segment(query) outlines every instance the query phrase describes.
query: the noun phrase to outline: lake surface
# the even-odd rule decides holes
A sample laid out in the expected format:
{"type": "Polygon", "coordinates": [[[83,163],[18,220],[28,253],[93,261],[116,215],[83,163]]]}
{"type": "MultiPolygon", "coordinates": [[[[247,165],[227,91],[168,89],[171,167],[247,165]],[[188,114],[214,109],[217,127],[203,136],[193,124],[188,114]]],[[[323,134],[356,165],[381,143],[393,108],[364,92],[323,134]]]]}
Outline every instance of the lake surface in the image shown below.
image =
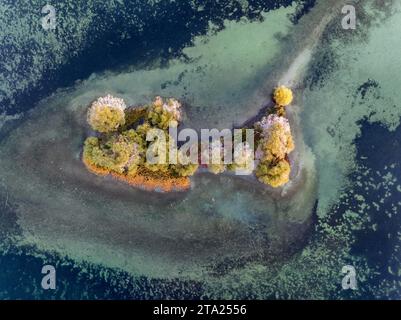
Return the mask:
{"type": "Polygon", "coordinates": [[[41,30],[39,9],[19,19],[28,8],[17,8],[11,12],[7,1],[0,8],[13,23],[6,28],[8,35],[0,45],[1,95],[2,121],[0,147],[0,298],[58,299],[271,298],[351,298],[400,298],[401,268],[399,209],[401,205],[400,166],[400,59],[401,41],[398,36],[401,20],[400,6],[395,3],[376,8],[374,0],[355,5],[358,21],[355,31],[341,28],[341,1],[273,1],[268,6],[262,1],[228,1],[224,6],[207,1],[194,4],[163,1],[124,1],[106,4],[88,1],[61,1],[56,8],[58,23],[56,31],[41,30]],[[190,192],[175,194],[156,194],[134,189],[112,180],[96,177],[87,172],[80,161],[80,150],[86,133],[85,109],[94,98],[109,93],[123,97],[130,106],[145,103],[157,95],[177,97],[185,103],[184,125],[193,128],[232,128],[256,116],[269,103],[271,89],[287,75],[288,69],[295,94],[293,123],[305,172],[293,192],[283,196],[258,184],[234,176],[195,175],[190,192]],[[53,292],[41,289],[41,267],[46,264],[54,265],[57,271],[57,288],[53,292]],[[343,265],[355,266],[359,290],[341,290],[343,265]],[[291,70],[290,65],[303,51],[312,54],[301,70],[291,70]]]}

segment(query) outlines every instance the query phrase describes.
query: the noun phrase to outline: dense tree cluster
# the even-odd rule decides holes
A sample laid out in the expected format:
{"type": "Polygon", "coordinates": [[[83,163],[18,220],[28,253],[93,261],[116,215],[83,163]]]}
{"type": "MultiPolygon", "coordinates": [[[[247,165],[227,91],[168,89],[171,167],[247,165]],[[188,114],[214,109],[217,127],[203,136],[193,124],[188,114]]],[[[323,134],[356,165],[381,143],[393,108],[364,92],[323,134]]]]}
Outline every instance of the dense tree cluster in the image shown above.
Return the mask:
{"type": "Polygon", "coordinates": [[[85,161],[91,164],[116,173],[130,175],[134,175],[139,172],[162,177],[186,177],[194,174],[199,165],[190,163],[186,165],[180,164],[169,164],[168,157],[168,139],[167,145],[161,146],[165,141],[155,138],[154,142],[145,140],[150,129],[162,130],[169,139],[168,126],[177,126],[181,118],[180,105],[176,99],[168,99],[164,101],[161,97],[157,97],[149,106],[134,108],[126,108],[122,100],[111,96],[106,96],[95,101],[88,110],[88,122],[92,129],[98,132],[98,135],[87,138],[85,142],[83,155],[85,161]],[[159,162],[145,161],[147,150],[163,160],[159,162]]]}
{"type": "Polygon", "coordinates": [[[94,101],[88,111],[87,118],[88,122],[93,129],[98,132],[105,133],[116,131],[119,127],[125,124],[125,115],[124,111],[126,106],[123,100],[118,98],[113,97],[110,95],[97,99],[95,102],[94,101]]]}
{"type": "Polygon", "coordinates": [[[276,89],[274,93],[275,102],[282,104],[275,107],[276,113],[263,117],[261,121],[255,124],[255,128],[258,132],[259,139],[257,148],[255,153],[255,157],[258,162],[255,173],[260,181],[273,187],[279,187],[289,182],[291,169],[288,159],[288,154],[295,148],[288,119],[281,115],[285,114],[284,106],[292,102],[292,93],[290,89],[281,86],[276,89]]]}
{"type": "MultiPolygon", "coordinates": [[[[109,95],[100,98],[93,102],[88,110],[87,121],[96,134],[86,139],[83,152],[83,159],[88,168],[103,174],[112,173],[131,178],[135,176],[152,177],[158,181],[185,178],[193,175],[199,167],[199,155],[202,161],[206,155],[208,171],[218,175],[228,170],[237,172],[241,171],[255,174],[262,183],[275,187],[281,186],[289,181],[291,168],[288,159],[288,154],[295,148],[288,120],[285,116],[285,108],[293,99],[292,93],[290,89],[281,86],[275,89],[273,96],[276,103],[273,113],[266,116],[254,125],[256,140],[252,142],[252,147],[248,142],[238,142],[234,139],[219,138],[208,143],[202,142],[198,150],[198,145],[194,146],[196,156],[191,158],[192,145],[184,151],[170,148],[170,144],[176,143],[177,137],[171,137],[169,129],[177,127],[182,118],[180,103],[174,99],[164,99],[157,97],[151,104],[140,107],[131,107],[127,108],[123,100],[109,95]],[[228,155],[231,161],[226,161],[228,155]]],[[[245,129],[239,129],[239,136],[244,136],[245,129]]]]}

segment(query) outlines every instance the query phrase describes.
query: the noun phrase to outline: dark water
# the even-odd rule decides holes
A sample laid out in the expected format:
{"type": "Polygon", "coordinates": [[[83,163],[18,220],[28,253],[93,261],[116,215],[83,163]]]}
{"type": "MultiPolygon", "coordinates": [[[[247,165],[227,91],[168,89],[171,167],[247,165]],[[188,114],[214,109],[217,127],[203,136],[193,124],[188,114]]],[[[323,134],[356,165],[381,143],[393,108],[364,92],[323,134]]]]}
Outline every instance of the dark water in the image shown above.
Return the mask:
{"type": "MultiPolygon", "coordinates": [[[[179,279],[164,280],[150,279],[143,277],[135,278],[125,272],[88,264],[77,267],[72,260],[41,252],[41,257],[31,255],[32,248],[22,248],[16,249],[11,247],[8,252],[1,252],[0,257],[0,298],[5,299],[160,299],[168,298],[175,299],[208,299],[202,283],[193,281],[183,281],[179,279]],[[57,271],[57,288],[53,291],[46,291],[41,289],[40,284],[42,278],[41,269],[44,264],[54,265],[57,271]]],[[[357,241],[353,248],[354,254],[362,254],[367,257],[370,266],[378,271],[377,277],[370,279],[372,287],[376,286],[386,279],[391,281],[399,278],[389,273],[388,268],[389,263],[395,268],[400,265],[399,255],[393,255],[399,243],[397,236],[400,229],[398,212],[391,217],[383,214],[383,210],[398,200],[397,186],[393,186],[393,198],[388,199],[381,207],[380,212],[371,207],[369,214],[378,226],[378,231],[368,230],[357,231],[357,241]],[[388,234],[393,235],[389,239],[388,234]]],[[[370,124],[364,122],[362,128],[362,135],[355,142],[358,149],[358,163],[365,168],[369,168],[375,172],[394,163],[398,163],[401,152],[400,138],[401,134],[401,127],[392,133],[378,124],[370,124]]],[[[377,193],[368,192],[353,185],[353,191],[366,196],[366,202],[379,201],[383,198],[383,189],[378,189],[377,193]]],[[[340,204],[337,208],[337,216],[341,217],[346,210],[354,208],[353,202],[346,205],[340,204]]],[[[374,299],[375,293],[368,290],[358,299],[374,299]]],[[[401,172],[398,164],[395,171],[401,179],[401,172]]],[[[399,298],[395,295],[388,298],[399,298]]],[[[337,224],[333,219],[333,225],[337,224]]],[[[2,215],[6,216],[5,210],[2,215]]],[[[345,299],[348,294],[344,293],[345,299]]]]}
{"type": "MultiPolygon", "coordinates": [[[[222,29],[224,19],[238,20],[243,17],[256,20],[261,18],[261,13],[283,5],[288,5],[293,1],[269,1],[257,0],[249,1],[248,9],[244,10],[239,1],[196,1],[195,8],[184,1],[160,1],[156,6],[150,6],[144,1],[125,1],[112,10],[101,2],[78,1],[72,9],[61,9],[60,14],[79,15],[90,10],[95,14],[86,33],[88,37],[76,55],[67,55],[68,45],[63,50],[63,63],[57,63],[51,50],[46,50],[43,59],[48,62],[34,82],[29,80],[31,75],[29,66],[38,53],[36,41],[28,39],[22,43],[13,43],[11,38],[0,44],[0,71],[11,85],[21,79],[27,79],[28,87],[24,90],[0,91],[0,108],[10,114],[22,112],[34,107],[36,102],[61,87],[67,87],[79,79],[84,79],[92,73],[110,69],[117,71],[131,65],[143,67],[156,60],[163,64],[173,57],[187,58],[180,51],[191,42],[194,36],[204,34],[211,23],[222,29]],[[25,60],[11,69],[5,67],[16,52],[25,56],[25,60]]],[[[204,283],[179,279],[149,279],[145,277],[135,277],[123,271],[90,264],[76,266],[74,261],[28,247],[19,248],[3,245],[6,249],[0,253],[0,299],[161,299],[165,298],[180,299],[208,299],[208,294],[204,283]],[[41,269],[44,264],[54,265],[57,271],[57,286],[55,291],[43,291],[40,284],[42,278],[41,269]]],[[[356,184],[350,188],[358,195],[363,195],[367,203],[384,201],[378,210],[372,205],[368,210],[372,225],[377,225],[376,229],[366,228],[355,232],[356,241],[352,248],[354,254],[366,257],[369,267],[377,271],[377,275],[369,279],[368,286],[375,288],[385,281],[397,283],[399,279],[398,271],[401,261],[399,249],[400,218],[398,210],[390,215],[382,213],[392,211],[394,204],[400,200],[397,184],[388,184],[386,190],[379,188],[374,192],[356,184]],[[385,198],[384,191],[389,191],[392,195],[385,198]]],[[[382,169],[397,164],[390,169],[400,182],[401,127],[392,133],[380,125],[362,122],[362,135],[355,140],[358,164],[365,172],[370,169],[364,179],[374,181],[387,173],[382,169]]],[[[18,233],[18,226],[15,220],[13,209],[5,199],[0,200],[0,230],[12,230],[18,233]]],[[[356,202],[341,203],[340,199],[331,222],[334,226],[348,209],[354,209],[356,202]]],[[[315,1],[297,1],[303,5],[292,19],[294,24],[313,7],[315,1]]],[[[27,6],[5,16],[7,20],[18,19],[18,15],[29,13],[29,7],[38,8],[35,0],[27,6]]],[[[375,292],[367,289],[357,298],[375,298],[375,292]]],[[[74,39],[73,33],[57,35],[60,42],[66,41],[66,35],[74,39]]],[[[8,234],[0,234],[0,241],[6,243],[8,234]]],[[[40,17],[35,12],[32,16],[32,23],[40,17]]],[[[342,298],[353,298],[352,294],[344,293],[342,298]]],[[[360,171],[350,178],[356,181],[360,171]]],[[[396,292],[387,298],[399,298],[396,292]]],[[[246,294],[242,298],[253,298],[246,294]]]]}
{"type": "MultiPolygon", "coordinates": [[[[123,69],[130,65],[144,66],[157,59],[161,65],[173,57],[185,58],[181,53],[182,49],[189,44],[195,36],[206,33],[211,23],[216,26],[216,30],[224,28],[223,20],[238,20],[245,17],[251,20],[262,19],[261,13],[283,6],[289,6],[293,1],[285,0],[251,0],[245,10],[238,1],[218,1],[206,0],[196,1],[195,7],[184,1],[161,1],[152,6],[145,1],[130,1],[124,0],[114,8],[103,2],[77,1],[70,7],[62,6],[68,1],[59,1],[56,6],[58,17],[67,16],[72,31],[68,32],[59,27],[55,32],[56,41],[61,44],[62,50],[55,53],[52,48],[38,48],[44,45],[34,37],[13,41],[12,33],[4,37],[0,45],[0,71],[11,88],[9,92],[0,92],[0,108],[10,115],[26,111],[34,107],[36,102],[54,92],[57,88],[69,86],[79,79],[84,79],[94,72],[123,69]],[[94,16],[85,32],[86,40],[81,45],[76,41],[74,31],[78,30],[79,17],[90,12],[94,16]],[[39,54],[42,64],[38,74],[31,68],[39,54]],[[14,85],[20,80],[27,81],[27,88],[20,90],[14,85]],[[16,53],[25,58],[17,64],[12,63],[16,53]],[[54,54],[62,54],[63,63],[57,63],[54,54]],[[67,54],[70,49],[75,54],[67,54]],[[74,48],[77,43],[81,48],[74,48]],[[6,68],[11,64],[13,68],[6,68]]],[[[200,283],[171,280],[149,280],[145,278],[135,279],[125,272],[89,265],[84,269],[76,267],[73,261],[45,253],[39,253],[40,257],[32,255],[32,248],[10,248],[0,253],[0,299],[86,299],[101,298],[105,299],[194,298],[207,298],[204,294],[200,283]],[[42,278],[41,269],[44,264],[54,265],[57,270],[57,287],[55,291],[47,292],[41,289],[40,282],[42,278]]],[[[9,8],[4,16],[4,22],[9,24],[23,16],[28,16],[27,23],[31,25],[33,35],[43,32],[36,24],[40,18],[38,12],[42,4],[35,1],[19,6],[12,1],[7,1],[3,4],[9,8]]],[[[3,230],[10,230],[18,229],[13,212],[5,198],[3,205],[0,209],[1,225],[8,224],[3,230]]],[[[293,19],[294,23],[313,6],[314,1],[299,1],[300,5],[293,19]]],[[[7,234],[1,234],[0,239],[6,242],[7,234]]]]}
{"type": "MultiPolygon", "coordinates": [[[[206,0],[196,0],[192,6],[189,1],[177,1],[163,0],[154,5],[142,0],[126,0],[117,2],[115,7],[106,2],[100,1],[60,1],[56,4],[57,15],[66,20],[65,25],[54,32],[56,40],[62,49],[56,52],[48,44],[38,41],[29,33],[33,31],[34,36],[43,34],[43,30],[39,28],[41,1],[32,1],[28,4],[18,5],[10,0],[4,2],[10,6],[2,18],[6,26],[24,15],[28,16],[26,28],[30,31],[22,41],[14,41],[13,36],[3,29],[4,37],[0,38],[0,72],[11,87],[20,80],[29,81],[27,86],[23,91],[16,88],[9,93],[0,91],[0,108],[10,114],[22,112],[32,108],[36,102],[50,94],[58,88],[69,86],[79,79],[84,79],[94,72],[113,69],[117,70],[132,64],[143,66],[156,59],[162,64],[175,57],[183,57],[181,50],[190,43],[195,36],[207,33],[210,24],[215,25],[217,30],[224,28],[224,20],[238,20],[245,17],[251,20],[262,19],[261,13],[283,6],[291,5],[293,1],[287,0],[249,0],[249,6],[245,9],[240,5],[241,1],[229,0],[222,1],[206,0]],[[79,18],[91,15],[87,29],[80,31],[79,18]],[[31,69],[39,55],[41,71],[36,75],[37,70],[31,69]],[[24,58],[17,65],[13,64],[16,53],[24,58]],[[86,40],[81,43],[75,39],[81,31],[86,40]],[[54,55],[61,54],[62,63],[57,62],[54,55]],[[35,81],[28,80],[35,74],[35,81]]],[[[302,0],[296,14],[293,18],[295,22],[313,6],[314,0],[302,0]]]]}
{"type": "MultiPolygon", "coordinates": [[[[353,253],[365,256],[370,264],[377,270],[379,276],[373,280],[373,285],[377,286],[384,281],[399,282],[399,269],[401,265],[401,252],[399,251],[401,226],[400,228],[401,214],[399,210],[400,202],[400,185],[383,182],[387,186],[386,191],[379,187],[375,190],[367,192],[362,187],[354,186],[355,193],[363,194],[369,202],[380,203],[380,209],[373,207],[368,210],[371,218],[371,223],[377,226],[375,230],[369,229],[360,230],[356,234],[356,242],[353,248],[353,253]],[[398,206],[398,210],[394,210],[396,203],[398,206]],[[391,215],[387,214],[391,211],[391,215]]],[[[401,149],[401,128],[399,127],[394,132],[390,132],[385,128],[379,124],[374,124],[368,125],[364,124],[362,132],[362,136],[357,140],[359,164],[364,167],[372,170],[373,179],[378,179],[387,173],[382,168],[391,168],[391,172],[399,182],[401,179],[401,165],[400,161],[401,149]]],[[[388,298],[399,299],[399,294],[395,293],[388,298]]]]}

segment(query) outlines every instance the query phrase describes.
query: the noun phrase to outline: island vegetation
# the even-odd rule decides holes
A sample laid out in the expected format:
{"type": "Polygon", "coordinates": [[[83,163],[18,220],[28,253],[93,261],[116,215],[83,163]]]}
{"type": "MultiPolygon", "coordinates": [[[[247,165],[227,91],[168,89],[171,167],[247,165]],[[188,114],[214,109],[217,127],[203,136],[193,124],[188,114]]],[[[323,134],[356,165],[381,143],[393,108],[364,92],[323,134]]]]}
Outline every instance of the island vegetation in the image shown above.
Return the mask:
{"type": "Polygon", "coordinates": [[[242,143],[241,148],[235,148],[232,152],[232,162],[227,164],[223,160],[225,153],[222,141],[212,141],[207,149],[199,147],[199,154],[207,152],[210,158],[217,158],[222,161],[205,164],[200,162],[200,157],[191,162],[180,161],[186,151],[178,150],[177,154],[172,155],[169,148],[161,148],[159,144],[163,140],[148,141],[148,135],[151,130],[155,129],[164,133],[167,138],[167,144],[173,140],[169,131],[170,127],[177,128],[182,120],[182,108],[180,103],[173,98],[165,99],[158,97],[149,105],[132,107],[127,107],[123,99],[118,98],[108,95],[99,98],[90,105],[87,114],[87,121],[93,133],[85,141],[83,151],[83,161],[89,171],[98,175],[110,176],[134,186],[149,190],[166,192],[187,190],[190,186],[190,177],[196,173],[200,166],[215,174],[219,174],[226,171],[247,170],[255,175],[260,182],[275,187],[281,187],[289,181],[291,168],[287,155],[294,149],[294,145],[288,120],[285,116],[285,107],[291,103],[293,98],[291,90],[282,86],[275,89],[273,96],[275,106],[270,113],[254,124],[255,136],[253,149],[247,142],[242,143]],[[148,150],[166,160],[161,162],[153,162],[147,161],[148,150]],[[175,157],[177,161],[168,161],[175,157]]]}

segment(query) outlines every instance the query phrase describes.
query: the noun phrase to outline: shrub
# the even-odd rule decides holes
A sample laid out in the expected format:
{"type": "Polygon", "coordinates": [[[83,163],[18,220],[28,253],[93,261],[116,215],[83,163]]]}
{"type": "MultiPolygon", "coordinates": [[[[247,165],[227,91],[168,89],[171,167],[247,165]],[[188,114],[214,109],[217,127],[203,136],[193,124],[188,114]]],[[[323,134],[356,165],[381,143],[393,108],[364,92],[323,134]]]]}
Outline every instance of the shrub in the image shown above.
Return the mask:
{"type": "Polygon", "coordinates": [[[224,164],[224,142],[221,140],[215,140],[210,143],[208,148],[206,143],[201,145],[201,150],[202,154],[205,158],[206,160],[208,157],[208,161],[207,166],[209,171],[215,174],[223,173],[226,169],[226,164],[224,164]]]}
{"type": "Polygon", "coordinates": [[[292,137],[290,133],[284,130],[282,126],[278,124],[274,124],[272,127],[268,137],[263,141],[260,147],[263,153],[262,160],[267,161],[273,161],[276,159],[284,159],[288,153],[289,153],[294,149],[294,145],[292,137]]]}
{"type": "Polygon", "coordinates": [[[255,125],[256,129],[260,131],[261,139],[258,144],[258,147],[256,152],[258,160],[265,161],[273,161],[276,159],[284,159],[288,153],[290,153],[294,148],[294,144],[291,133],[289,124],[287,119],[280,117],[276,115],[269,115],[268,117],[264,117],[262,120],[255,125]]]}
{"type": "Polygon", "coordinates": [[[232,164],[228,166],[228,169],[233,171],[236,170],[252,171],[254,166],[253,164],[254,162],[254,153],[252,149],[250,148],[249,144],[245,142],[246,143],[242,143],[242,148],[234,147],[233,159],[233,163],[232,164]]]}
{"type": "Polygon", "coordinates": [[[110,95],[100,98],[93,102],[88,111],[87,116],[87,120],[90,126],[96,131],[103,133],[107,133],[115,131],[121,126],[125,124],[125,115],[124,110],[126,106],[123,100],[118,98],[113,97],[110,95]]]}
{"type": "Polygon", "coordinates": [[[190,164],[192,163],[184,165],[183,164],[179,164],[173,165],[171,167],[174,173],[176,173],[178,176],[185,177],[194,175],[197,170],[199,166],[198,164],[190,164]]]}
{"type": "Polygon", "coordinates": [[[95,137],[90,137],[86,139],[84,147],[84,157],[95,165],[115,172],[122,173],[126,170],[132,173],[136,171],[137,166],[141,163],[143,148],[139,138],[136,133],[130,130],[130,131],[123,134],[113,135],[102,140],[95,137]]]}
{"type": "Polygon", "coordinates": [[[276,163],[268,162],[261,162],[257,167],[256,171],[256,175],[261,182],[269,185],[273,187],[277,187],[281,186],[285,184],[289,181],[290,171],[290,164],[285,160],[280,160],[276,163]]]}
{"type": "Polygon", "coordinates": [[[123,131],[128,129],[133,126],[137,124],[147,116],[148,110],[146,107],[134,107],[136,108],[131,108],[125,109],[125,123],[123,127],[120,129],[123,131]]]}
{"type": "Polygon", "coordinates": [[[289,124],[287,119],[273,114],[265,117],[259,122],[254,125],[259,132],[261,137],[256,152],[256,158],[259,162],[259,163],[256,169],[256,175],[261,182],[276,187],[281,186],[289,181],[290,169],[290,165],[286,159],[288,154],[294,149],[294,144],[289,124]]]}
{"type": "Polygon", "coordinates": [[[209,164],[208,167],[209,172],[216,174],[218,174],[224,172],[226,170],[226,166],[223,164],[209,164]]]}
{"type": "Polygon", "coordinates": [[[177,126],[178,122],[181,118],[180,104],[177,100],[173,99],[167,99],[165,102],[161,97],[157,97],[149,109],[147,118],[150,124],[164,130],[168,129],[169,125],[172,126],[177,126]]]}
{"type": "Polygon", "coordinates": [[[289,105],[292,102],[293,98],[292,90],[284,86],[278,86],[274,91],[273,97],[275,102],[280,106],[285,106],[289,105]]]}

